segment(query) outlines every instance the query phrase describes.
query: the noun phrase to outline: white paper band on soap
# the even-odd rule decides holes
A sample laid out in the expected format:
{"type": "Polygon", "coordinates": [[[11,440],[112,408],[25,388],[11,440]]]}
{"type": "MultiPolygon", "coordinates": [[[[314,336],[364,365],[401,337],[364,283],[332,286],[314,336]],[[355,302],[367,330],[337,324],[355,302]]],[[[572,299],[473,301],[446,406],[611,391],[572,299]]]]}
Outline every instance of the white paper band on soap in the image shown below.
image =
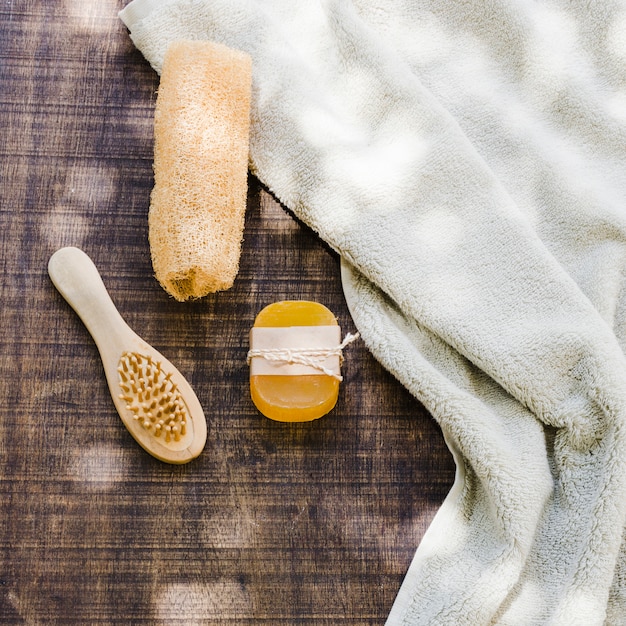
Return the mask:
{"type": "Polygon", "coordinates": [[[250,350],[249,355],[251,375],[285,375],[289,376],[329,374],[339,378],[341,359],[341,331],[338,325],[323,326],[261,327],[252,327],[250,334],[250,350]]]}

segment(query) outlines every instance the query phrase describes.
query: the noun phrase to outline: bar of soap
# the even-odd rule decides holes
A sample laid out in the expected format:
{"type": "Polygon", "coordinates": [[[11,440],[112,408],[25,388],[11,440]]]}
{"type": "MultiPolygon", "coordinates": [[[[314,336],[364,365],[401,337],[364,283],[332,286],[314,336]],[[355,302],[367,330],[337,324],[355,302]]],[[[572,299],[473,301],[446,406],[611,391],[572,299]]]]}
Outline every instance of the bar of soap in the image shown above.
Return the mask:
{"type": "Polygon", "coordinates": [[[298,422],[315,420],[330,412],[337,402],[340,382],[340,355],[335,354],[325,357],[327,349],[336,348],[341,342],[339,325],[335,316],[329,309],[319,303],[307,301],[280,301],[267,306],[257,315],[250,336],[251,355],[261,353],[265,356],[251,356],[250,361],[250,388],[252,400],[260,412],[270,419],[286,422],[298,422]],[[312,357],[317,366],[289,361],[290,353],[302,357],[305,363],[310,356],[310,350],[319,350],[320,355],[312,357]],[[274,361],[272,355],[278,357],[274,361]]]}

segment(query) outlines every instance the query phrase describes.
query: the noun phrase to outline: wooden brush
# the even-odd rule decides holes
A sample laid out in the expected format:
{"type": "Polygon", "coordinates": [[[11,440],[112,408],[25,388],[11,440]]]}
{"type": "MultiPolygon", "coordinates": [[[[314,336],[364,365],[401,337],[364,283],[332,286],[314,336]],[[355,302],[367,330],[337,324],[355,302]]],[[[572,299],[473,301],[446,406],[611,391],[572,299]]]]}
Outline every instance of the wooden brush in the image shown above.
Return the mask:
{"type": "Polygon", "coordinates": [[[138,443],[149,453],[164,462],[178,464],[189,462],[202,452],[207,437],[206,421],[202,408],[192,388],[179,371],[161,354],[137,335],[124,321],[112,301],[97,269],[89,257],[76,247],[66,247],[55,252],[49,260],[48,271],[54,285],[80,317],[95,341],[101,356],[108,385],[116,408],[125,426],[138,443]]]}

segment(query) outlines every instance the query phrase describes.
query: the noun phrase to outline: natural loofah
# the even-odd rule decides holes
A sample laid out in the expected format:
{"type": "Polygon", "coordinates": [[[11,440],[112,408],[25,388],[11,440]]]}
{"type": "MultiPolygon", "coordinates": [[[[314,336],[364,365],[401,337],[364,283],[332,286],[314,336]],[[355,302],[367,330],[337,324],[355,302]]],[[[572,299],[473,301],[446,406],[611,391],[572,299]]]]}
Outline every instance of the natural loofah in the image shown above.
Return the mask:
{"type": "Polygon", "coordinates": [[[156,277],[164,289],[179,301],[202,297],[209,293],[230,288],[238,272],[246,204],[250,117],[251,59],[247,54],[210,41],[174,41],[169,45],[164,58],[154,120],[154,186],[151,196],[148,224],[152,262],[156,277]]]}

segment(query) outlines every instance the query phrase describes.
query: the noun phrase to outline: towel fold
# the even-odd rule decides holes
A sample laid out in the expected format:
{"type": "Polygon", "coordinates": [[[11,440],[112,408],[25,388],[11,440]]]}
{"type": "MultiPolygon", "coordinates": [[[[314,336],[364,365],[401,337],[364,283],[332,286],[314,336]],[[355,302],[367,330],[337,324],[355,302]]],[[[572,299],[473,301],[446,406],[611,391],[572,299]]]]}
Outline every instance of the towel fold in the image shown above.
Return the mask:
{"type": "Polygon", "coordinates": [[[134,0],[121,14],[135,44],[158,72],[168,43],[176,39],[210,39],[247,52],[253,59],[251,170],[278,198],[341,254],[344,291],[356,325],[372,353],[425,405],[439,423],[458,466],[456,483],[418,548],[387,622],[391,625],[563,624],[626,624],[626,548],[622,538],[626,517],[626,262],[626,1],[604,0],[591,5],[581,0],[491,1],[322,0],[310,3],[281,0],[134,0]]]}

